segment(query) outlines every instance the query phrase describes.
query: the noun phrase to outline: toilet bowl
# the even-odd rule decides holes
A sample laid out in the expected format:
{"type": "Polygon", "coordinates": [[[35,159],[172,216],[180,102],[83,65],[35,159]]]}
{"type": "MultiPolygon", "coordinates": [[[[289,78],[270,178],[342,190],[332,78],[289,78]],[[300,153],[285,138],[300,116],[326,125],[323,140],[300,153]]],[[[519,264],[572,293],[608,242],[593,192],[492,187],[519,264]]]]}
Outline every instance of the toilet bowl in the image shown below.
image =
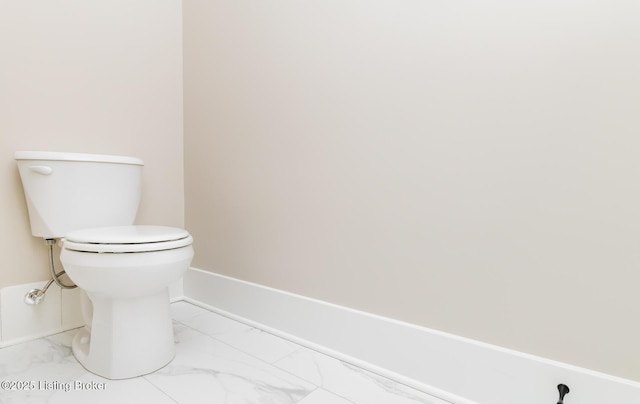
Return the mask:
{"type": "Polygon", "coordinates": [[[186,230],[161,226],[137,226],[133,225],[84,229],[67,234],[62,244],[61,261],[70,278],[85,292],[93,306],[93,313],[85,328],[74,337],[72,347],[75,357],[89,371],[110,379],[121,379],[139,376],[153,372],[170,362],[175,353],[172,322],[169,304],[168,285],[182,277],[193,257],[192,238],[186,230]]]}

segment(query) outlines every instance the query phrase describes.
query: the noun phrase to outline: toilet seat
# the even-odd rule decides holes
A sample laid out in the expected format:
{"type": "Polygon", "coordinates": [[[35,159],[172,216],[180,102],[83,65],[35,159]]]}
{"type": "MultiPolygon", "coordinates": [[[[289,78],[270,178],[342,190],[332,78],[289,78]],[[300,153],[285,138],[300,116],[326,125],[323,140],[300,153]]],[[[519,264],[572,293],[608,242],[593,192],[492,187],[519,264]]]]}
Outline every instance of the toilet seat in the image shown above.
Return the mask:
{"type": "Polygon", "coordinates": [[[119,226],[84,229],[71,232],[65,236],[63,244],[64,249],[81,252],[96,253],[131,253],[161,251],[174,249],[192,245],[193,239],[185,229],[163,226],[139,225],[119,226]]]}

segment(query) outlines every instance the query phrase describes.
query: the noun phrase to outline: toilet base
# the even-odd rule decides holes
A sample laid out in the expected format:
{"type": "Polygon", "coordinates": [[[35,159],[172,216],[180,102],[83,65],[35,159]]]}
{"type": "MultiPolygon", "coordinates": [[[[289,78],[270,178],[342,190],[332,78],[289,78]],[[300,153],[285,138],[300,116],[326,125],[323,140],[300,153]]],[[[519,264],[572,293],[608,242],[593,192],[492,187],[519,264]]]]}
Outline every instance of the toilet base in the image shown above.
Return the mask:
{"type": "Polygon", "coordinates": [[[87,292],[93,304],[93,316],[90,329],[86,327],[76,334],[72,343],[72,351],[77,360],[90,372],[109,379],[123,379],[136,377],[151,373],[165,366],[173,359],[175,352],[172,319],[170,309],[168,287],[161,291],[150,296],[131,298],[110,298],[87,292]]]}

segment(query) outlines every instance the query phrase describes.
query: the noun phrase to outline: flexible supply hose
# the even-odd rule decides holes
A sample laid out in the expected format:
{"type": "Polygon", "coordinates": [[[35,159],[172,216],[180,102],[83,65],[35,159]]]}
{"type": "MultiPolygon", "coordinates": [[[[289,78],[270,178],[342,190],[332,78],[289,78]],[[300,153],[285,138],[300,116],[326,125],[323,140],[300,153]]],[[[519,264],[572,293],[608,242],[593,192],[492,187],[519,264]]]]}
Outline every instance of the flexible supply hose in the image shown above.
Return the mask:
{"type": "Polygon", "coordinates": [[[25,295],[24,302],[30,305],[40,304],[44,299],[45,293],[54,281],[61,289],[73,289],[77,287],[77,285],[64,285],[58,278],[66,273],[64,270],[56,274],[55,269],[53,253],[53,244],[55,244],[55,239],[45,239],[45,242],[48,247],[49,259],[49,267],[52,278],[46,284],[42,289],[32,289],[25,295]]]}
{"type": "MultiPolygon", "coordinates": [[[[73,289],[77,287],[77,285],[66,285],[62,283],[58,278],[66,273],[64,270],[58,273],[55,272],[53,252],[53,244],[55,244],[55,239],[45,239],[45,242],[48,247],[49,255],[49,267],[52,279],[57,285],[63,289],[73,289]]],[[[43,294],[50,284],[50,281],[43,290],[43,294]]]]}

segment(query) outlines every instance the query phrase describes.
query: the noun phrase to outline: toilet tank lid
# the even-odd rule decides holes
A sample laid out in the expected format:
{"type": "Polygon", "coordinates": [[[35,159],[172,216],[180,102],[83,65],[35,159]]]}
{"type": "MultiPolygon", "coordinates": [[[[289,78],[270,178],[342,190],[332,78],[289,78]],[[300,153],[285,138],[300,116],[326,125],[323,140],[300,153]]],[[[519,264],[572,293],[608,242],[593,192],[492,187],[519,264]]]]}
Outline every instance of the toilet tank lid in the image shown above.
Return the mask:
{"type": "Polygon", "coordinates": [[[117,163],[121,164],[144,165],[143,161],[138,158],[126,156],[78,153],[62,152],[38,151],[15,151],[14,156],[15,160],[32,160],[65,161],[92,162],[117,163]]]}

